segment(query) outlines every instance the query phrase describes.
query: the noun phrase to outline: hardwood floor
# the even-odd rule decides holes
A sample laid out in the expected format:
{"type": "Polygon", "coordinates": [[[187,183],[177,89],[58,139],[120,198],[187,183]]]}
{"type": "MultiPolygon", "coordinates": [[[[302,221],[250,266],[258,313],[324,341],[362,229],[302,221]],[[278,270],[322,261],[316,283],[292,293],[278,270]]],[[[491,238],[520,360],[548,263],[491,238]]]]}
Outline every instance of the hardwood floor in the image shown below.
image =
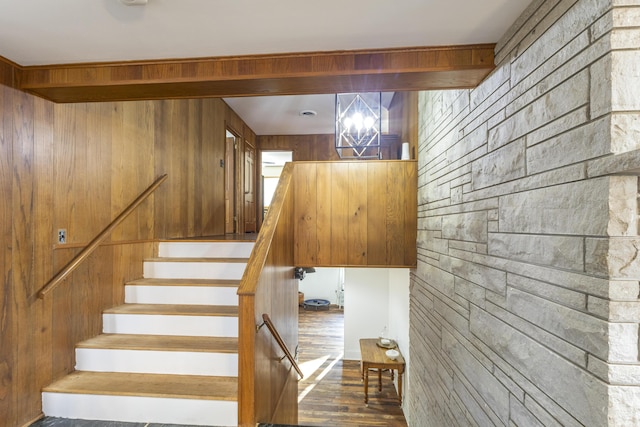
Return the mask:
{"type": "Polygon", "coordinates": [[[332,306],[329,310],[300,309],[299,324],[299,361],[306,378],[299,382],[299,425],[314,426],[407,426],[402,410],[398,405],[397,394],[386,371],[383,375],[382,392],[378,392],[374,381],[370,381],[369,396],[369,408],[364,405],[363,384],[361,380],[359,361],[342,361],[343,353],[344,316],[342,310],[332,306]]]}

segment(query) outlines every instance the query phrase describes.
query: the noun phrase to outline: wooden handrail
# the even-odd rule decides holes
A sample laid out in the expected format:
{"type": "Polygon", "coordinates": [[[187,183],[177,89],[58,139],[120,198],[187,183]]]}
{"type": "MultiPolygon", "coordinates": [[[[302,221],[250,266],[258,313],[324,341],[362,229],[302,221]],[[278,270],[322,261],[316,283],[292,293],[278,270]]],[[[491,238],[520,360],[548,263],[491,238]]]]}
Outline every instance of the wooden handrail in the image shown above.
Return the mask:
{"type": "Polygon", "coordinates": [[[266,215],[260,231],[258,235],[248,263],[245,269],[237,294],[240,295],[255,295],[258,287],[259,279],[265,265],[282,211],[284,202],[293,179],[293,163],[287,162],[282,171],[268,211],[266,215]]]}
{"type": "Polygon", "coordinates": [[[139,205],[167,179],[167,173],[160,177],[139,196],[103,230],[79,253],[46,284],[39,292],[38,297],[42,299],[54,289],[89,256],[112,231],[139,205]]]}
{"type": "Polygon", "coordinates": [[[290,362],[299,375],[301,379],[305,378],[300,368],[295,360],[275,327],[268,314],[264,313],[262,316],[264,323],[267,327],[273,336],[280,347],[283,351],[290,362]]]}

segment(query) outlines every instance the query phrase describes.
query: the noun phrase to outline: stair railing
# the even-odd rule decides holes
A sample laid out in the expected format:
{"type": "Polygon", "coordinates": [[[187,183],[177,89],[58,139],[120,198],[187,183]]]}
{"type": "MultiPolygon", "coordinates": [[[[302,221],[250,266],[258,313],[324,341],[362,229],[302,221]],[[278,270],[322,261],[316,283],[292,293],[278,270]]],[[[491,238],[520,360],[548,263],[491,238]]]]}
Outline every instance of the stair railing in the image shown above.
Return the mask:
{"type": "Polygon", "coordinates": [[[281,337],[274,324],[271,320],[268,314],[264,313],[262,316],[264,323],[256,328],[259,330],[261,327],[266,325],[269,330],[279,346],[285,354],[285,356],[290,362],[300,377],[300,379],[304,379],[304,375],[299,366],[292,355],[290,351],[281,337]]]}
{"type": "Polygon", "coordinates": [[[97,247],[101,244],[103,240],[107,238],[114,229],[125,219],[144,201],[167,179],[167,173],[161,176],[142,193],[130,204],[104,229],[80,252],[53,277],[38,293],[38,297],[42,299],[51,292],[71,273],[85,260],[90,256],[97,247]]]}

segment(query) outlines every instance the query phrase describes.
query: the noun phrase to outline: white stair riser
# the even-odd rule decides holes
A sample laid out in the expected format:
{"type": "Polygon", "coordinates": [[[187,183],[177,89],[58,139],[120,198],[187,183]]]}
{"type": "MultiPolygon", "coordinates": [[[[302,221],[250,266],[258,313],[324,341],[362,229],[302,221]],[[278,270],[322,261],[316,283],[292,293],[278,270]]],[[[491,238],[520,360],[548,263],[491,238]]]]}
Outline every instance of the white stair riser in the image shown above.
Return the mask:
{"type": "Polygon", "coordinates": [[[223,376],[232,377],[238,375],[238,354],[230,353],[164,351],[77,348],[76,353],[76,370],[102,372],[119,372],[160,374],[215,376],[223,376]]]}
{"type": "Polygon", "coordinates": [[[254,245],[254,242],[161,242],[159,245],[159,257],[166,257],[195,258],[206,258],[210,257],[227,258],[249,258],[251,252],[254,245]]]}
{"type": "Polygon", "coordinates": [[[86,419],[129,422],[196,425],[237,426],[237,402],[229,401],[144,397],[55,393],[43,392],[43,411],[46,416],[77,419],[86,419]]]}
{"type": "Polygon", "coordinates": [[[206,279],[239,280],[241,279],[247,264],[243,262],[235,263],[213,262],[172,262],[168,259],[167,261],[148,261],[144,262],[143,274],[145,278],[186,279],[206,279]]]}
{"type": "Polygon", "coordinates": [[[164,335],[204,336],[217,337],[238,337],[238,317],[207,316],[157,315],[104,313],[103,318],[103,333],[164,335]]]}
{"type": "Polygon", "coordinates": [[[197,305],[238,305],[237,287],[177,286],[155,286],[127,285],[125,288],[125,303],[150,304],[174,304],[197,305]]]}

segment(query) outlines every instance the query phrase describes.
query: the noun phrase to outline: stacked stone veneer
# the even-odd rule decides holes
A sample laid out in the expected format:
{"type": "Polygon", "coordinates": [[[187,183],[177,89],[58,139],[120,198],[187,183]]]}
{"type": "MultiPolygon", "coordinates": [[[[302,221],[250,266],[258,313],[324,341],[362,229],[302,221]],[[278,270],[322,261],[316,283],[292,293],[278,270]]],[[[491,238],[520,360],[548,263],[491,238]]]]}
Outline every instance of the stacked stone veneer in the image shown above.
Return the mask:
{"type": "Polygon", "coordinates": [[[522,426],[547,425],[640,426],[640,366],[638,361],[640,253],[638,230],[638,179],[640,164],[640,0],[535,0],[497,45],[497,69],[475,90],[424,92],[420,96],[418,268],[412,273],[410,315],[410,388],[404,410],[411,426],[487,425],[522,426]]]}

